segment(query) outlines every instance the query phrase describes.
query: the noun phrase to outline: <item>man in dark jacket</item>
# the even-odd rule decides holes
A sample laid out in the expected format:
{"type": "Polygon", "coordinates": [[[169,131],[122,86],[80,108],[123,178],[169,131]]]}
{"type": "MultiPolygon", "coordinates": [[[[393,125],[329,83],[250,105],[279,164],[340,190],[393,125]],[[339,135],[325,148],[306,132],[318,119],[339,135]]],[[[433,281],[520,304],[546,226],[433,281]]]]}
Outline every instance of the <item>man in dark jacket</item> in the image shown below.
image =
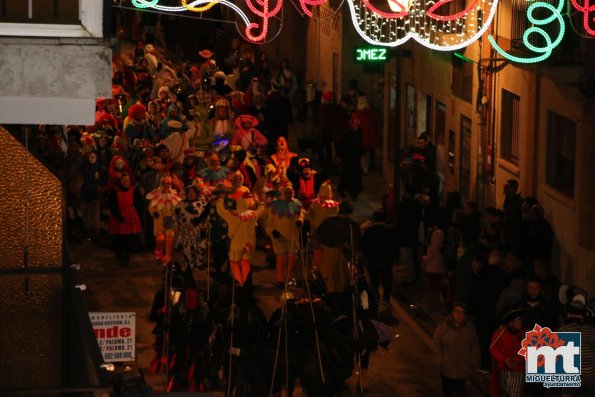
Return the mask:
{"type": "Polygon", "coordinates": [[[390,308],[390,299],[392,288],[392,268],[395,251],[395,236],[394,229],[384,222],[384,214],[381,210],[373,213],[373,223],[364,229],[362,240],[362,250],[366,261],[366,265],[370,278],[371,283],[374,288],[375,292],[379,294],[379,288],[380,282],[382,279],[383,295],[383,303],[390,308]]]}
{"type": "Polygon", "coordinates": [[[541,280],[535,277],[532,277],[527,281],[525,297],[523,304],[523,309],[524,309],[522,317],[524,327],[528,329],[533,329],[536,323],[542,327],[548,327],[551,329],[555,329],[557,325],[556,311],[552,305],[545,301],[544,296],[544,289],[541,280]]]}
{"type": "Polygon", "coordinates": [[[405,192],[401,200],[397,222],[397,238],[400,251],[401,262],[405,267],[406,274],[405,282],[412,283],[416,281],[417,275],[415,258],[419,242],[419,235],[418,231],[422,218],[422,209],[421,205],[414,197],[415,188],[409,183],[405,188],[405,192]]]}

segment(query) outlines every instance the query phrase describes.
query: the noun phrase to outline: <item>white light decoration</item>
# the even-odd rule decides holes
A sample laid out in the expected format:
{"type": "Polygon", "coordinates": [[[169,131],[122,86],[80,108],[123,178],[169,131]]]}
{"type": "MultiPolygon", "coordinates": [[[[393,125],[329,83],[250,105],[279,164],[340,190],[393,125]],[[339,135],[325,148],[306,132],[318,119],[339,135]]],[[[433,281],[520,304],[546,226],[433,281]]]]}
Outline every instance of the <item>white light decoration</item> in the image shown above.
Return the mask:
{"type": "MultiPolygon", "coordinates": [[[[450,11],[453,0],[347,0],[352,21],[357,32],[366,42],[377,46],[396,47],[411,39],[431,49],[441,51],[452,51],[464,48],[480,38],[489,27],[493,20],[500,0],[467,0],[463,9],[454,10],[452,14],[446,14],[444,10],[450,11]],[[377,7],[378,1],[384,1],[384,11],[377,7]]],[[[496,51],[509,60],[522,63],[533,63],[545,60],[562,41],[565,31],[565,23],[561,13],[567,1],[579,12],[583,13],[584,31],[595,37],[595,29],[591,25],[595,11],[589,0],[558,0],[557,6],[541,1],[532,2],[527,9],[527,17],[531,25],[523,33],[523,43],[527,49],[538,55],[524,58],[509,54],[499,47],[493,36],[488,36],[489,41],[496,51]],[[540,27],[556,22],[560,28],[556,37],[550,37],[549,31],[540,27]],[[546,44],[539,47],[531,43],[529,39],[531,35],[539,35],[546,44]]],[[[216,5],[224,6],[233,10],[239,18],[236,24],[243,37],[254,43],[265,43],[276,36],[270,32],[271,21],[275,17],[278,26],[282,21],[283,0],[179,0],[178,6],[171,0],[165,5],[160,4],[160,0],[131,0],[134,6],[141,9],[153,9],[164,12],[206,12],[216,5]]],[[[311,8],[323,4],[328,0],[298,0],[301,9],[305,15],[313,16],[311,8]]]]}
{"type": "Polygon", "coordinates": [[[499,0],[475,0],[471,5],[457,13],[449,16],[438,15],[434,12],[450,3],[443,0],[410,0],[408,11],[397,13],[386,13],[370,6],[369,0],[348,0],[353,25],[360,36],[370,44],[396,47],[412,39],[431,49],[443,51],[451,51],[463,48],[475,41],[486,31],[495,15],[499,0]],[[477,19],[479,11],[488,16],[480,28],[473,22],[477,19]],[[376,29],[379,20],[387,23],[382,24],[380,30],[376,29]]]}

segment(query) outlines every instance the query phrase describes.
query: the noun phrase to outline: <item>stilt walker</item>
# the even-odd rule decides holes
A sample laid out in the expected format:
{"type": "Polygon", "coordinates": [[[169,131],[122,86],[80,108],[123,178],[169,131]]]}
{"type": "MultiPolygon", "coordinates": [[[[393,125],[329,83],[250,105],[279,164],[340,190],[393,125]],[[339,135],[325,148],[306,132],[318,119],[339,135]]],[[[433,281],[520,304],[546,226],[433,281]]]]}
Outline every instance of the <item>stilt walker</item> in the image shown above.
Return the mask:
{"type": "Polygon", "coordinates": [[[282,188],[280,198],[267,204],[265,213],[266,219],[266,223],[265,227],[268,235],[272,238],[273,249],[275,254],[276,266],[276,277],[279,287],[283,287],[287,280],[292,279],[295,265],[299,248],[299,237],[300,229],[303,223],[303,211],[301,202],[293,197],[294,191],[291,182],[285,182],[282,188]]]}
{"type": "Polygon", "coordinates": [[[149,213],[153,216],[155,243],[155,257],[164,266],[171,261],[173,248],[174,230],[175,225],[173,216],[175,208],[182,199],[172,187],[172,180],[170,176],[166,176],[161,179],[160,187],[147,194],[146,197],[149,201],[149,213]]]}

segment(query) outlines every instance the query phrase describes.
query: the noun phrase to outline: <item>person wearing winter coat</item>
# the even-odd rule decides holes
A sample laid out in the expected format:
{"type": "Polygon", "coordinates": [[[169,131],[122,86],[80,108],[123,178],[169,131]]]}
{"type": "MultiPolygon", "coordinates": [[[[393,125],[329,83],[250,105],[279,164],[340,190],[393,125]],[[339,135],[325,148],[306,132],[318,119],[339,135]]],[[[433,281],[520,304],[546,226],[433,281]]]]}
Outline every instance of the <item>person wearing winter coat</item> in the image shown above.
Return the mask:
{"type": "Polygon", "coordinates": [[[97,162],[97,152],[88,152],[86,155],[80,170],[83,182],[80,192],[80,202],[83,224],[85,232],[88,233],[91,238],[96,237],[100,229],[100,186],[105,178],[105,171],[97,162]]]}
{"type": "Polygon", "coordinates": [[[373,215],[373,222],[363,230],[362,243],[362,249],[366,262],[366,266],[370,277],[370,281],[374,289],[375,293],[379,294],[379,287],[382,280],[383,294],[383,303],[390,308],[390,301],[393,279],[392,266],[396,251],[394,243],[396,239],[394,229],[384,222],[384,212],[380,211],[376,211],[373,215]]]}
{"type": "Polygon", "coordinates": [[[454,304],[453,310],[449,316],[437,326],[433,336],[433,350],[435,358],[438,360],[442,381],[443,397],[457,396],[464,395],[465,391],[465,381],[471,377],[478,366],[480,361],[478,341],[474,326],[467,319],[465,315],[466,304],[457,300],[454,304]]]}

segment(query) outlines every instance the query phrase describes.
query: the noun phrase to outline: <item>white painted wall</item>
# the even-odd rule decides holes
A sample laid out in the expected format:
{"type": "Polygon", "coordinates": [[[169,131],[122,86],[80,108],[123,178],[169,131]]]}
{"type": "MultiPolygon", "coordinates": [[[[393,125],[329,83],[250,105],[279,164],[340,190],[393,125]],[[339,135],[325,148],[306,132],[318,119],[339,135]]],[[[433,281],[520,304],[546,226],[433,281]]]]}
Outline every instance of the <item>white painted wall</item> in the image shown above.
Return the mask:
{"type": "Polygon", "coordinates": [[[90,124],[94,123],[95,105],[95,97],[111,97],[111,49],[105,45],[101,39],[6,38],[0,38],[0,113],[0,124],[90,124]]]}

